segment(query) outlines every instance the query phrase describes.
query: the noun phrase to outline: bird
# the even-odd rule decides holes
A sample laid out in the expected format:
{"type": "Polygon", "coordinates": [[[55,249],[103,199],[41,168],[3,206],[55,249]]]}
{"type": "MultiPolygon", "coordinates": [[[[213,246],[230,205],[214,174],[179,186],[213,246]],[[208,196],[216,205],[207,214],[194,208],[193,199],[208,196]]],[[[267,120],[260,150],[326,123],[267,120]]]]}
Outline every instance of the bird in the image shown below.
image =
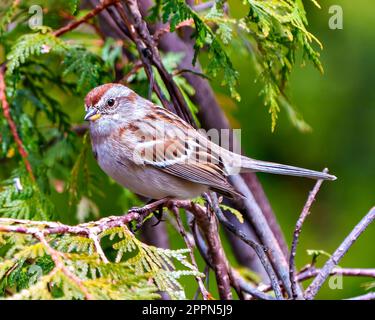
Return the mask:
{"type": "Polygon", "coordinates": [[[335,180],[335,176],[327,173],[281,164],[253,159],[227,150],[172,112],[142,97],[126,86],[118,83],[107,83],[94,88],[85,97],[85,112],[84,120],[88,121],[93,154],[102,170],[122,186],[141,196],[154,200],[167,199],[185,200],[196,198],[209,191],[216,192],[231,199],[244,196],[227,181],[229,176],[244,172],[261,172],[310,178],[314,179],[335,180]]]}

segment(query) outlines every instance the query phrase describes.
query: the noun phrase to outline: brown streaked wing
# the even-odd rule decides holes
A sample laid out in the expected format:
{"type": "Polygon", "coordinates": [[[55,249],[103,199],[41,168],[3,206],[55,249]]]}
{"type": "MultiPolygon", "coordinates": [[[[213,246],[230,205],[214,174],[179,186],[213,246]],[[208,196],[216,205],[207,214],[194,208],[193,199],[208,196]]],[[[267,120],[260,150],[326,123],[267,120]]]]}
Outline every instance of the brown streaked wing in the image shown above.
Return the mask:
{"type": "MultiPolygon", "coordinates": [[[[165,151],[170,143],[174,148],[172,153],[149,152],[153,155],[152,159],[147,159],[145,162],[150,165],[157,167],[161,170],[177,177],[193,182],[209,186],[210,189],[229,197],[237,196],[244,197],[241,193],[237,192],[227,180],[224,166],[219,154],[212,148],[212,144],[208,142],[207,146],[201,145],[202,141],[195,141],[194,136],[184,140],[178,135],[169,140],[168,138],[163,141],[155,141],[155,145],[147,145],[151,148],[158,144],[164,145],[165,149],[161,149],[165,151]],[[203,159],[208,160],[203,163],[199,163],[199,155],[203,155],[203,159]],[[216,161],[211,163],[210,160],[216,161]]],[[[179,129],[186,133],[188,130],[196,130],[194,128],[174,114],[158,106],[155,110],[156,119],[162,119],[165,124],[167,130],[179,129]]]]}
{"type": "Polygon", "coordinates": [[[179,163],[171,165],[164,168],[159,168],[163,171],[186,180],[205,185],[209,186],[211,190],[218,192],[228,197],[238,196],[243,197],[243,195],[238,192],[230,185],[222,171],[221,168],[214,164],[186,163],[179,163]]]}

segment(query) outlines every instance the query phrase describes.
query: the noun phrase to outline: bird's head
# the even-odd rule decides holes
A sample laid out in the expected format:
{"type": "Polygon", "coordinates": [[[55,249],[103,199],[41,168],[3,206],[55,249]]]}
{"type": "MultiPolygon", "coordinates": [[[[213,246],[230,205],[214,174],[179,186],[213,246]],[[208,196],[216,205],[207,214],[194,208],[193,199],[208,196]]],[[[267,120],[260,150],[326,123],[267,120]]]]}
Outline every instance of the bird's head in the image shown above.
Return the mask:
{"type": "Polygon", "coordinates": [[[115,120],[123,113],[127,111],[126,108],[134,108],[138,97],[136,93],[124,85],[113,83],[109,83],[97,87],[91,90],[87,95],[85,99],[85,108],[86,114],[83,120],[89,121],[92,123],[107,120],[115,120]]]}

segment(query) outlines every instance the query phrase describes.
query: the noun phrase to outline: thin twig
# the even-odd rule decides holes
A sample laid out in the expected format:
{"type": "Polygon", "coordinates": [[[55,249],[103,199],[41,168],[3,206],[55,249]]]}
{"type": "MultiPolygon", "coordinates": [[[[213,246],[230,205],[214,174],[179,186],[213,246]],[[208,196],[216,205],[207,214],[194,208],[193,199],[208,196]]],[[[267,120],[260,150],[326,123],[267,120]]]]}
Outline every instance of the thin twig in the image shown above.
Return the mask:
{"type": "Polygon", "coordinates": [[[190,73],[203,78],[206,79],[210,80],[210,77],[206,75],[203,73],[190,69],[176,69],[172,74],[174,77],[177,76],[187,73],[190,73]]]}
{"type": "MultiPolygon", "coordinates": [[[[330,273],[329,276],[340,275],[350,277],[364,277],[375,278],[375,269],[367,268],[333,268],[330,273]]],[[[297,282],[302,282],[315,277],[322,271],[318,268],[312,267],[306,267],[296,275],[297,282]]],[[[272,290],[272,285],[262,285],[257,288],[261,291],[266,292],[272,290]]]]}
{"type": "Polygon", "coordinates": [[[306,289],[305,296],[306,299],[310,300],[314,298],[325,281],[329,276],[332,270],[339,262],[362,233],[375,219],[375,207],[373,207],[366,215],[357,225],[328,260],[308,288],[306,289]]]}
{"type": "MultiPolygon", "coordinates": [[[[183,226],[179,213],[178,208],[176,207],[171,207],[172,211],[175,216],[177,223],[178,230],[181,235],[183,238],[187,247],[188,247],[191,260],[192,264],[198,272],[198,268],[194,255],[194,249],[183,226]]],[[[201,277],[200,276],[196,276],[196,281],[197,279],[198,286],[203,298],[203,300],[209,300],[211,295],[210,294],[205,287],[201,277]]]]}
{"type": "Polygon", "coordinates": [[[139,60],[135,62],[134,65],[130,71],[124,75],[124,77],[118,82],[127,85],[129,82],[129,78],[137,73],[143,66],[143,65],[142,61],[139,60]]]}
{"type": "MultiPolygon", "coordinates": [[[[375,278],[375,269],[371,268],[344,268],[336,267],[338,268],[333,268],[330,273],[330,276],[334,275],[338,275],[356,277],[366,277],[375,278]]],[[[317,276],[321,271],[321,270],[314,267],[312,267],[304,270],[297,275],[297,281],[303,281],[317,276]]]]}
{"type": "MultiPolygon", "coordinates": [[[[301,234],[303,224],[307,217],[310,213],[310,209],[323,182],[323,180],[318,180],[315,185],[313,189],[310,193],[296,224],[293,235],[293,239],[291,247],[291,251],[289,261],[289,270],[291,285],[292,292],[294,300],[295,298],[303,299],[303,295],[298,293],[297,289],[298,283],[297,284],[296,273],[295,259],[300,232],[301,234]]],[[[323,171],[325,173],[329,172],[326,167],[323,171]]]]}
{"type": "Polygon", "coordinates": [[[275,300],[275,298],[269,295],[264,293],[251,285],[241,277],[238,277],[239,284],[242,290],[245,292],[258,299],[265,300],[275,300]]]}
{"type": "Polygon", "coordinates": [[[2,107],[4,116],[10,128],[13,138],[17,145],[18,150],[25,164],[26,169],[29,173],[32,180],[35,181],[35,178],[32,169],[31,165],[28,159],[28,154],[18,133],[16,125],[12,118],[10,112],[10,108],[6,96],[6,92],[5,75],[4,77],[5,69],[5,63],[0,68],[0,100],[2,107]]]}
{"type": "Polygon", "coordinates": [[[375,300],[375,292],[371,292],[363,295],[350,298],[349,298],[343,300],[375,300]]]}
{"type": "Polygon", "coordinates": [[[73,21],[65,26],[53,32],[53,34],[57,37],[62,35],[77,28],[79,26],[84,23],[87,23],[87,21],[99,14],[102,11],[110,6],[111,6],[119,2],[121,0],[103,0],[101,3],[79,20],[73,21]]]}
{"type": "Polygon", "coordinates": [[[189,108],[179,88],[173,79],[172,75],[167,71],[161,59],[158,49],[154,40],[149,31],[146,23],[142,17],[137,0],[128,0],[123,3],[124,7],[117,3],[116,7],[127,27],[132,35],[132,39],[136,44],[140,55],[145,64],[146,73],[150,81],[154,81],[153,80],[146,68],[150,68],[152,64],[158,72],[167,89],[171,99],[170,104],[160,93],[156,92],[159,98],[165,107],[177,114],[191,125],[196,126],[189,108]]]}
{"type": "Polygon", "coordinates": [[[280,246],[280,242],[276,238],[267,221],[252,192],[246,184],[241,176],[237,175],[238,176],[231,176],[230,179],[237,188],[238,191],[244,194],[245,198],[242,200],[246,210],[245,209],[246,216],[254,228],[256,234],[262,244],[263,245],[268,248],[267,255],[278,277],[281,281],[284,289],[290,298],[292,295],[290,283],[288,263],[280,246]]]}
{"type": "MultiPolygon", "coordinates": [[[[103,42],[104,43],[106,37],[105,36],[102,32],[100,28],[94,23],[89,21],[85,21],[82,23],[84,23],[91,27],[95,32],[101,39],[103,42]]],[[[62,11],[58,13],[62,18],[74,21],[77,21],[76,17],[69,13],[62,11]]]]}
{"type": "MultiPolygon", "coordinates": [[[[154,41],[158,42],[163,35],[169,33],[170,31],[170,25],[167,26],[159,29],[153,34],[153,37],[154,41]]],[[[193,19],[189,19],[180,23],[175,26],[175,30],[179,29],[180,28],[188,26],[192,26],[194,23],[193,19]]]]}
{"type": "Polygon", "coordinates": [[[135,44],[139,53],[139,55],[142,61],[145,72],[149,80],[150,84],[149,85],[148,96],[149,100],[151,98],[152,90],[154,90],[164,107],[173,111],[176,112],[174,108],[165,97],[161,89],[156,82],[154,77],[154,73],[152,67],[151,56],[152,58],[152,53],[149,47],[148,48],[139,34],[138,30],[135,26],[136,23],[132,21],[133,16],[133,12],[130,10],[128,10],[129,15],[127,13],[122,5],[119,2],[116,6],[117,12],[121,18],[131,39],[135,44]]]}

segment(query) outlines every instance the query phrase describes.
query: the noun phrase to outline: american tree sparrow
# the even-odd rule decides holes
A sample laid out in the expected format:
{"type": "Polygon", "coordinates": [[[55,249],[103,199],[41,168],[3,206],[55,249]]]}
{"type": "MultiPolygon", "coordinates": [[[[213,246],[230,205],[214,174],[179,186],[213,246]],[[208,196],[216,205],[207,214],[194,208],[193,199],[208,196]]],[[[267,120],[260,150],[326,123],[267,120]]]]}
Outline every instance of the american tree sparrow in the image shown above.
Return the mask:
{"type": "Polygon", "coordinates": [[[99,86],[88,93],[85,99],[86,115],[84,119],[90,122],[90,130],[93,152],[101,168],[110,176],[120,184],[138,194],[156,200],[165,198],[180,199],[191,199],[211,190],[230,197],[241,196],[227,180],[227,176],[241,172],[254,171],[311,178],[315,179],[336,180],[335,176],[321,172],[280,164],[256,160],[231,152],[210,141],[208,137],[195,129],[176,115],[139,96],[135,92],[123,85],[110,83],[99,86]]]}

